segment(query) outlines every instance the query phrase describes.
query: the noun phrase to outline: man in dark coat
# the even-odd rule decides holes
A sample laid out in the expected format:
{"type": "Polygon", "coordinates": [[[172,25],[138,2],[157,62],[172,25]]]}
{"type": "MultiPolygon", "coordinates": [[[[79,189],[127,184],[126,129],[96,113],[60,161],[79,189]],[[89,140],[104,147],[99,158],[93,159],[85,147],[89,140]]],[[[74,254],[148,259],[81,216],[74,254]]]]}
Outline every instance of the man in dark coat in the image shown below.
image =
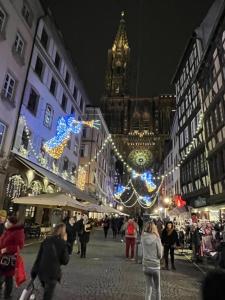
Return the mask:
{"type": "Polygon", "coordinates": [[[165,229],[162,232],[161,240],[164,247],[164,253],[165,265],[165,269],[169,269],[168,263],[168,259],[169,253],[170,251],[171,262],[173,271],[174,270],[176,270],[174,262],[174,251],[177,245],[178,247],[179,243],[178,235],[174,227],[174,226],[173,222],[168,222],[166,225],[165,229]]]}
{"type": "Polygon", "coordinates": [[[76,232],[75,225],[75,221],[73,217],[70,217],[67,223],[66,224],[67,239],[68,251],[70,255],[72,254],[73,250],[73,246],[76,239],[76,232]]]}
{"type": "Polygon", "coordinates": [[[87,215],[82,215],[82,216],[81,220],[77,222],[77,226],[78,234],[81,245],[81,258],[86,258],[86,254],[87,244],[89,241],[91,229],[91,224],[90,220],[89,220],[87,215]]]}
{"type": "Polygon", "coordinates": [[[60,282],[62,274],[61,273],[61,265],[66,265],[69,261],[69,256],[68,249],[66,241],[67,240],[66,227],[64,223],[56,225],[54,232],[52,236],[47,238],[43,241],[41,245],[35,262],[31,271],[31,276],[33,280],[38,276],[44,288],[44,295],[43,300],[52,300],[54,295],[54,290],[56,286],[57,282],[60,282]]]}

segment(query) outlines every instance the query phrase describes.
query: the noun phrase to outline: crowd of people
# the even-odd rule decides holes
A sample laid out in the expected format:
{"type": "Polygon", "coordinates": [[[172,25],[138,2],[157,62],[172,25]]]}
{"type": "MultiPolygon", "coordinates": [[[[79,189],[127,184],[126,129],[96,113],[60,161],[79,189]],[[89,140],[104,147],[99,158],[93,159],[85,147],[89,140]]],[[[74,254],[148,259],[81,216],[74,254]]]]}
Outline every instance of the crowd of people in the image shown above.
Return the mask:
{"type": "MultiPolygon", "coordinates": [[[[164,223],[160,219],[156,220],[151,220],[144,223],[142,217],[133,218],[129,217],[110,217],[106,215],[100,222],[103,229],[105,239],[107,239],[109,230],[111,227],[113,240],[119,235],[122,242],[125,242],[125,256],[127,260],[135,260],[135,247],[140,240],[142,251],[142,262],[144,275],[146,279],[146,300],[151,300],[154,294],[155,299],[161,300],[160,277],[160,270],[163,261],[164,263],[164,270],[170,270],[169,255],[171,262],[171,269],[176,270],[174,258],[174,252],[177,247],[183,247],[184,241],[189,236],[189,243],[196,250],[195,240],[199,240],[200,230],[199,226],[194,225],[182,235],[180,232],[180,228],[176,228],[174,222],[168,221],[164,223]]],[[[55,287],[62,277],[61,266],[69,263],[70,256],[73,255],[74,243],[77,243],[77,253],[82,259],[86,257],[87,248],[93,223],[86,214],[65,218],[63,222],[55,226],[51,235],[44,239],[40,246],[38,253],[31,270],[31,278],[33,282],[38,277],[43,289],[43,300],[49,300],[54,299],[54,295],[55,287]]],[[[18,220],[17,216],[7,216],[6,211],[0,209],[0,289],[4,289],[4,299],[12,299],[13,283],[13,277],[17,276],[17,260],[20,252],[24,246],[25,238],[24,227],[18,220]]],[[[224,276],[224,271],[220,271],[209,274],[206,278],[203,285],[203,299],[208,300],[210,295],[224,276]]],[[[221,242],[224,237],[224,229],[220,227],[216,227],[213,236],[221,242]]],[[[209,236],[209,225],[204,227],[209,236]]]]}

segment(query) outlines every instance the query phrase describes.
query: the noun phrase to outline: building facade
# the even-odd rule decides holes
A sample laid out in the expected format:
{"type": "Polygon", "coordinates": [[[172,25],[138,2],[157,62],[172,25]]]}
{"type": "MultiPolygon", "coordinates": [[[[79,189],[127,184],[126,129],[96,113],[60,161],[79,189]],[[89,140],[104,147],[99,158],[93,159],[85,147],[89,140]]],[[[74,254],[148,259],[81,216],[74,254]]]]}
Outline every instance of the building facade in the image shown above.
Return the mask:
{"type": "Polygon", "coordinates": [[[224,74],[225,62],[224,58],[225,52],[225,5],[224,1],[216,1],[218,6],[218,10],[214,20],[214,25],[203,59],[201,67],[198,74],[199,92],[203,110],[204,120],[205,144],[209,169],[210,181],[210,197],[207,201],[207,205],[214,206],[213,210],[220,208],[220,218],[225,219],[225,203],[224,199],[225,193],[225,115],[225,72],[224,74]]]}
{"type": "Polygon", "coordinates": [[[82,167],[88,164],[88,167],[86,169],[86,176],[85,185],[87,189],[98,201],[98,202],[106,205],[107,204],[113,203],[114,182],[115,168],[115,160],[114,156],[112,152],[112,146],[109,142],[110,133],[109,132],[105,121],[101,112],[100,108],[97,107],[87,106],[85,111],[87,120],[93,119],[100,120],[101,126],[99,130],[92,128],[84,128],[82,134],[82,140],[80,150],[80,164],[82,167]]]}
{"type": "Polygon", "coordinates": [[[129,95],[129,75],[131,66],[130,61],[130,49],[127,36],[125,24],[124,15],[122,14],[118,30],[112,47],[108,52],[108,64],[106,74],[105,96],[102,99],[102,111],[110,132],[120,152],[134,169],[141,171],[152,168],[158,170],[163,157],[164,148],[164,144],[169,135],[169,131],[174,111],[175,101],[173,95],[165,95],[154,97],[133,97],[129,95]]]}
{"type": "MultiPolygon", "coordinates": [[[[63,150],[55,156],[50,155],[45,146],[45,142],[55,138],[56,143],[69,124],[65,125],[69,116],[72,116],[78,122],[83,120],[85,110],[85,106],[89,101],[81,81],[66,49],[61,34],[58,30],[51,16],[45,15],[39,22],[36,35],[23,97],[16,134],[12,151],[14,158],[11,163],[15,171],[7,179],[5,191],[5,200],[4,207],[9,208],[11,204],[11,199],[16,197],[36,195],[44,193],[52,193],[61,191],[69,193],[80,200],[91,201],[96,201],[78,188],[77,186],[79,158],[79,153],[81,138],[81,129],[73,133],[68,133],[66,137],[66,143],[63,142],[63,150]]],[[[26,208],[25,216],[33,218],[39,223],[46,223],[49,218],[50,210],[38,208],[31,206],[26,208]]]]}
{"type": "Polygon", "coordinates": [[[223,45],[225,28],[224,23],[224,1],[218,0],[214,2],[206,16],[191,38],[175,74],[174,81],[176,87],[176,91],[178,115],[178,128],[180,160],[179,164],[181,179],[181,194],[187,200],[187,204],[195,208],[195,212],[199,212],[199,218],[201,218],[201,213],[210,220],[210,214],[214,214],[218,209],[214,206],[218,203],[224,203],[224,191],[223,182],[224,172],[223,147],[224,115],[224,102],[223,98],[224,82],[223,66],[224,64],[224,49],[223,45]],[[214,209],[205,209],[211,205],[214,209]]]}
{"type": "Polygon", "coordinates": [[[43,16],[44,12],[38,0],[31,1],[21,0],[0,0],[0,58],[0,116],[0,207],[3,207],[5,193],[4,188],[7,178],[11,173],[15,171],[9,163],[12,159],[11,150],[13,143],[21,101],[22,98],[32,50],[34,37],[36,33],[37,24],[41,16],[43,16]]]}

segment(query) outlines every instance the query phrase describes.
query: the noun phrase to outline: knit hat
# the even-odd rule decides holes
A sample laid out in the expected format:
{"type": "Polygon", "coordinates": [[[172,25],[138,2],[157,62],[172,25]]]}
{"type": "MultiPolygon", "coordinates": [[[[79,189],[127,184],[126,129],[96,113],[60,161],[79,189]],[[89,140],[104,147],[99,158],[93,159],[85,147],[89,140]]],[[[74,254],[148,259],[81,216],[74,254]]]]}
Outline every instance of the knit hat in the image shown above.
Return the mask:
{"type": "Polygon", "coordinates": [[[11,224],[15,224],[14,225],[18,223],[18,220],[16,216],[10,216],[8,219],[8,220],[11,224]]]}
{"type": "Polygon", "coordinates": [[[0,217],[5,218],[7,217],[7,213],[6,210],[0,210],[0,217]]]}

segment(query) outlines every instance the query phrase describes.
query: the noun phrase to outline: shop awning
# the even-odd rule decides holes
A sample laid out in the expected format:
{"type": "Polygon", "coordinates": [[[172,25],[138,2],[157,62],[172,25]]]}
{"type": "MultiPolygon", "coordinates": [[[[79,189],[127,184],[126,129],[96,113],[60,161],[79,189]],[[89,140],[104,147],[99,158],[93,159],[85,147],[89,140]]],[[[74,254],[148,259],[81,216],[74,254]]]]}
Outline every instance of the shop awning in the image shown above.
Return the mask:
{"type": "Polygon", "coordinates": [[[50,194],[41,194],[37,196],[31,196],[15,198],[12,202],[16,204],[26,205],[37,206],[53,208],[53,207],[57,207],[66,209],[70,209],[87,210],[87,206],[82,204],[76,200],[65,194],[61,193],[54,193],[50,194]]]}
{"type": "Polygon", "coordinates": [[[75,196],[77,199],[93,203],[96,203],[96,199],[85,192],[82,191],[70,182],[60,177],[48,170],[26,159],[21,157],[18,155],[16,155],[16,159],[22,163],[29,168],[33,169],[34,170],[43,176],[47,178],[51,182],[56,185],[62,188],[63,191],[71,194],[75,196]]]}

